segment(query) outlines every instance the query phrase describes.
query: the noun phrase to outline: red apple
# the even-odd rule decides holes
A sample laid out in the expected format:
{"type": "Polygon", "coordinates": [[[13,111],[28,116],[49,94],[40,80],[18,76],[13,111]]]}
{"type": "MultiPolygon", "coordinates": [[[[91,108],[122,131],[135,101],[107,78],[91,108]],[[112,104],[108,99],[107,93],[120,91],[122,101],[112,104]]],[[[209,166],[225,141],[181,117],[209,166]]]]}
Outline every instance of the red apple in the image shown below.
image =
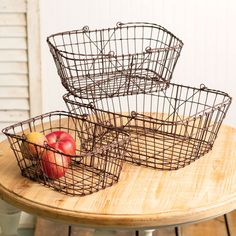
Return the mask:
{"type": "MultiPolygon", "coordinates": [[[[64,131],[55,131],[50,133],[49,133],[46,137],[48,145],[54,148],[59,151],[63,152],[64,154],[71,155],[75,155],[76,151],[76,143],[72,136],[68,133],[64,131]]],[[[70,159],[69,157],[66,158],[70,159]]]]}
{"type": "Polygon", "coordinates": [[[47,141],[46,136],[45,138],[44,134],[37,132],[31,132],[26,135],[26,141],[29,141],[27,142],[23,142],[21,146],[21,150],[24,156],[28,156],[28,158],[32,158],[30,159],[37,157],[37,155],[44,149],[42,148],[37,148],[37,146],[33,144],[41,145],[39,146],[44,146],[47,141]],[[29,142],[31,143],[28,143],[29,142]]]}
{"type": "Polygon", "coordinates": [[[56,179],[60,178],[64,176],[67,170],[69,165],[68,160],[65,156],[59,153],[49,150],[45,150],[42,154],[42,169],[45,175],[52,179],[56,179]]]}

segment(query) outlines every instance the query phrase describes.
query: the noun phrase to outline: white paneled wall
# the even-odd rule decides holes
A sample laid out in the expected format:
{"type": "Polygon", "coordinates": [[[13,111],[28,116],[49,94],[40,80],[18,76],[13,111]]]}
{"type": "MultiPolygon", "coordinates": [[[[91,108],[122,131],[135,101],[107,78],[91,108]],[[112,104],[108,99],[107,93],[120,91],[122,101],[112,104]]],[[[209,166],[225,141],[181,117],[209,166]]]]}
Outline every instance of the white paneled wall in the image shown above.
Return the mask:
{"type": "MultiPolygon", "coordinates": [[[[56,72],[55,66],[46,43],[46,37],[53,33],[66,30],[79,29],[86,25],[92,28],[108,27],[114,26],[117,21],[127,22],[132,21],[142,21],[158,23],[164,26],[181,38],[185,44],[174,74],[173,81],[187,85],[199,86],[202,82],[210,88],[220,89],[226,91],[234,97],[236,85],[236,45],[235,41],[236,35],[235,25],[236,19],[236,2],[233,0],[197,0],[167,0],[121,0],[117,1],[109,0],[49,0],[41,0],[41,30],[42,62],[43,84],[43,109],[46,111],[57,109],[66,109],[61,97],[65,91],[62,87],[56,72]]],[[[233,102],[225,121],[227,123],[236,126],[236,104],[233,102]]]]}
{"type": "MultiPolygon", "coordinates": [[[[19,0],[15,1],[11,0],[2,0],[0,3],[0,130],[4,127],[15,122],[20,121],[21,118],[29,118],[29,99],[28,86],[29,82],[28,77],[27,38],[27,29],[26,20],[27,8],[25,0],[19,0]]],[[[0,139],[2,139],[4,135],[0,134],[0,139]]]]}
{"type": "MultiPolygon", "coordinates": [[[[4,127],[16,122],[26,119],[33,115],[41,113],[41,95],[40,52],[39,40],[38,7],[38,0],[1,0],[0,3],[0,130],[4,127]]],[[[0,132],[0,140],[5,138],[0,132]]]]}

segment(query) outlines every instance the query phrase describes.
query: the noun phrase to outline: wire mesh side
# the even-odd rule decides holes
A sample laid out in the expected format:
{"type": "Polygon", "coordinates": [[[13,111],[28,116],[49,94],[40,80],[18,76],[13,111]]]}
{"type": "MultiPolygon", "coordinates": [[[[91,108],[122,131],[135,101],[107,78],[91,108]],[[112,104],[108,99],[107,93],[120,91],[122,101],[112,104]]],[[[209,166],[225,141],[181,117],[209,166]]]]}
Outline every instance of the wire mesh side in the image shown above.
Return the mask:
{"type": "Polygon", "coordinates": [[[117,27],[105,29],[91,30],[87,27],[79,30],[64,32],[52,35],[48,37],[47,41],[57,67],[58,73],[65,88],[69,91],[77,90],[77,94],[81,97],[97,97],[116,96],[130,94],[143,93],[149,91],[154,91],[166,88],[166,84],[170,82],[173,72],[181,51],[183,44],[175,35],[161,26],[155,24],[143,23],[130,23],[126,24],[118,23],[117,27]]]}
{"type": "Polygon", "coordinates": [[[70,112],[78,114],[87,114],[88,119],[107,125],[111,125],[122,128],[130,133],[131,137],[131,141],[128,147],[125,157],[126,161],[151,167],[163,170],[171,170],[180,168],[186,166],[211,150],[222,122],[226,114],[231,102],[231,97],[227,94],[223,92],[209,89],[202,85],[200,88],[196,88],[174,84],[170,84],[169,89],[150,94],[139,94],[127,96],[114,97],[94,100],[81,99],[69,93],[63,97],[70,112]]]}
{"type": "Polygon", "coordinates": [[[68,195],[76,196],[82,196],[87,195],[113,185],[114,183],[118,182],[122,167],[125,148],[129,139],[126,133],[88,121],[82,117],[73,116],[65,112],[51,112],[8,127],[2,131],[7,135],[12,149],[16,156],[17,162],[23,176],[40,183],[55,190],[68,195]],[[44,146],[33,144],[37,151],[37,155],[33,157],[29,153],[27,148],[29,143],[25,138],[28,133],[33,131],[42,133],[45,135],[51,132],[59,130],[68,132],[73,137],[77,144],[76,155],[67,155],[45,144],[44,146]],[[57,172],[63,172],[62,176],[58,178],[47,177],[50,175],[44,171],[47,164],[57,172]],[[51,159],[44,160],[41,155],[51,155],[51,159]],[[67,157],[70,161],[68,166],[67,157]]]}

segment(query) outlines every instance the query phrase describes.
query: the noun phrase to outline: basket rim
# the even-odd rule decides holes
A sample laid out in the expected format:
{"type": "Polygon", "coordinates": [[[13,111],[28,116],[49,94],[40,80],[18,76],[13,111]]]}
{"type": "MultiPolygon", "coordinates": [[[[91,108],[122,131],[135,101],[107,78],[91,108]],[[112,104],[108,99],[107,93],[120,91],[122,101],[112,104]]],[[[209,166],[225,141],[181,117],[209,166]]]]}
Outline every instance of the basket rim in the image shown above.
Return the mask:
{"type": "Polygon", "coordinates": [[[53,46],[53,47],[55,50],[57,52],[64,58],[68,60],[78,61],[82,61],[87,60],[85,61],[94,60],[105,58],[107,57],[110,58],[114,58],[116,59],[133,56],[148,55],[152,53],[159,52],[174,51],[180,48],[181,50],[182,48],[182,46],[178,45],[176,46],[175,46],[164,48],[153,48],[155,49],[150,48],[146,48],[144,52],[125,54],[115,55],[113,51],[111,51],[107,54],[101,54],[103,53],[95,54],[90,54],[74,53],[61,50],[58,49],[53,46]],[[74,56],[81,56],[86,57],[82,59],[80,58],[74,58],[74,56]],[[68,57],[71,56],[73,57],[68,57]]]}
{"type": "Polygon", "coordinates": [[[99,154],[104,151],[111,149],[120,145],[124,145],[124,144],[129,142],[130,140],[130,135],[125,131],[116,127],[114,127],[108,126],[102,123],[99,123],[88,120],[85,115],[79,115],[64,111],[62,111],[56,110],[58,111],[53,111],[45,113],[42,114],[11,125],[2,129],[2,133],[3,133],[8,137],[12,137],[25,142],[35,145],[35,146],[40,148],[44,148],[48,151],[52,151],[63,155],[76,158],[79,157],[81,158],[86,157],[89,155],[94,155],[99,154]],[[10,133],[9,131],[15,127],[18,127],[24,124],[27,124],[32,120],[31,122],[42,118],[44,116],[50,116],[52,115],[60,115],[82,120],[87,122],[91,124],[97,125],[118,133],[122,133],[125,137],[126,138],[122,137],[122,139],[117,141],[113,141],[108,144],[100,145],[102,146],[91,151],[83,152],[79,155],[74,155],[66,154],[46,144],[44,146],[33,143],[28,141],[21,135],[10,133]]]}
{"type": "MultiPolygon", "coordinates": [[[[223,96],[228,97],[229,100],[232,100],[232,95],[231,97],[228,93],[221,90],[209,88],[205,86],[205,85],[201,83],[199,86],[199,87],[194,86],[190,86],[181,84],[174,83],[172,82],[164,82],[167,84],[167,88],[165,89],[168,89],[170,85],[172,86],[176,86],[186,88],[197,90],[201,90],[206,91],[212,93],[216,93],[223,96]]],[[[79,91],[79,89],[73,89],[75,90],[66,91],[68,92],[64,94],[63,97],[73,96],[77,97],[81,99],[85,99],[85,98],[76,94],[77,91],[79,91]]],[[[123,95],[119,95],[119,97],[127,96],[132,94],[125,94],[123,95]]],[[[142,93],[139,94],[146,94],[148,95],[149,93],[144,93],[146,92],[142,93]]],[[[90,97],[92,98],[87,98],[93,100],[94,97],[90,97]]],[[[98,97],[94,99],[100,99],[100,97],[98,97]]],[[[102,97],[102,99],[104,98],[108,98],[106,97],[102,97]]],[[[151,96],[151,94],[153,94],[154,93],[150,93],[151,96]]],[[[133,94],[136,95],[138,94],[133,94]]],[[[80,94],[79,92],[78,94],[80,94]]]]}
{"type": "Polygon", "coordinates": [[[168,30],[164,27],[160,25],[155,23],[141,22],[129,22],[125,23],[117,22],[116,26],[114,27],[105,28],[97,29],[90,30],[88,26],[84,26],[82,29],[76,30],[64,31],[52,34],[48,36],[46,40],[49,45],[64,58],[70,60],[80,61],[87,60],[94,60],[94,58],[87,58],[88,57],[98,56],[109,57],[117,58],[132,55],[137,55],[135,56],[149,54],[155,52],[161,52],[179,49],[181,50],[184,44],[183,41],[176,36],[170,31],[168,30]],[[128,54],[122,54],[116,55],[112,52],[107,54],[85,54],[68,52],[63,50],[59,50],[50,40],[54,37],[59,36],[75,34],[79,33],[79,34],[103,31],[108,30],[116,30],[120,28],[126,28],[130,27],[130,24],[133,28],[136,27],[150,27],[162,30],[169,34],[170,35],[177,40],[177,42],[175,46],[169,46],[165,48],[146,48],[145,51],[136,53],[128,54]],[[86,58],[84,59],[77,59],[68,57],[67,55],[75,56],[76,55],[85,56],[86,58]]]}
{"type": "MultiPolygon", "coordinates": [[[[173,83],[169,83],[168,86],[169,88],[169,85],[181,87],[188,88],[195,90],[204,91],[212,93],[216,93],[227,98],[226,100],[219,104],[215,104],[214,107],[210,107],[191,116],[187,117],[182,120],[174,121],[176,122],[170,121],[165,121],[164,125],[183,124],[195,119],[204,115],[207,115],[215,111],[215,110],[219,110],[220,108],[228,105],[227,111],[232,101],[232,97],[227,93],[220,90],[212,89],[208,88],[203,84],[200,85],[200,88],[179,84],[173,83]]],[[[66,104],[67,102],[76,105],[84,106],[85,107],[94,109],[98,111],[104,112],[112,114],[115,114],[115,112],[105,111],[104,110],[93,105],[94,100],[100,100],[105,99],[107,98],[112,99],[112,97],[107,97],[97,98],[95,99],[91,98],[89,99],[93,101],[88,104],[87,104],[80,102],[74,101],[70,99],[71,96],[76,98],[76,97],[80,99],[86,99],[84,98],[79,96],[75,96],[73,92],[68,92],[62,96],[66,104]]],[[[149,117],[151,123],[162,122],[163,125],[163,120],[150,117],[149,117]]],[[[123,117],[130,118],[130,115],[128,115],[122,114],[123,117]]],[[[141,93],[139,94],[153,95],[153,93],[141,93]]],[[[123,96],[119,96],[117,97],[131,96],[133,95],[124,95],[123,96]]],[[[137,95],[136,93],[135,96],[137,95]]],[[[140,118],[135,118],[138,119],[140,118]]]]}

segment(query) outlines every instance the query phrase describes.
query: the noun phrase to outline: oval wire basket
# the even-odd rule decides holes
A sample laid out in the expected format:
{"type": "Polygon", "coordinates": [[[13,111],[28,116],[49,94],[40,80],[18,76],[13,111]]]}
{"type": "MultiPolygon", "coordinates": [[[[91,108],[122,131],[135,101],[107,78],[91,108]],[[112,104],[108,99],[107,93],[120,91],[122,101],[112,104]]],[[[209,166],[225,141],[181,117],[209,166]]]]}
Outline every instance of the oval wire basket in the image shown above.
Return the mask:
{"type": "Polygon", "coordinates": [[[109,97],[101,99],[81,99],[70,93],[65,94],[63,98],[70,112],[76,114],[87,114],[88,119],[92,121],[118,127],[130,133],[131,139],[125,155],[125,160],[136,164],[151,167],[162,170],[173,170],[178,169],[187,165],[209,152],[212,148],[222,122],[231,103],[231,97],[226,93],[216,90],[209,89],[202,85],[197,88],[170,83],[168,89],[150,94],[141,94],[113,97],[109,97]]]}
{"type": "Polygon", "coordinates": [[[3,133],[7,136],[18,163],[22,175],[32,180],[65,194],[75,196],[82,196],[87,195],[113,185],[114,183],[118,182],[122,167],[125,148],[129,140],[129,135],[116,129],[109,127],[105,127],[96,123],[86,120],[84,116],[76,116],[67,112],[59,111],[55,111],[38,116],[3,129],[3,133]],[[25,136],[31,132],[39,132],[45,135],[58,130],[68,132],[74,138],[77,147],[75,155],[67,155],[60,151],[45,144],[45,146],[37,145],[26,140],[25,136]],[[43,159],[42,154],[51,155],[51,159],[43,159]],[[37,154],[32,156],[32,145],[37,154]],[[69,165],[65,162],[68,158],[70,159],[69,165]],[[59,176],[59,172],[63,172],[63,176],[59,176]],[[50,165],[51,170],[45,169],[50,165]],[[50,173],[49,170],[54,171],[54,173],[50,173]],[[31,144],[31,149],[27,148],[31,144]]]}
{"type": "Polygon", "coordinates": [[[133,94],[156,91],[161,89],[165,89],[172,77],[173,72],[184,43],[168,30],[161,26],[156,24],[136,22],[123,24],[119,22],[116,27],[112,28],[94,30],[90,30],[87,26],[80,30],[76,30],[58,33],[52,35],[47,38],[47,42],[56,65],[59,76],[64,87],[70,92],[76,90],[76,95],[85,98],[114,96],[118,96],[128,94],[133,94]]]}

